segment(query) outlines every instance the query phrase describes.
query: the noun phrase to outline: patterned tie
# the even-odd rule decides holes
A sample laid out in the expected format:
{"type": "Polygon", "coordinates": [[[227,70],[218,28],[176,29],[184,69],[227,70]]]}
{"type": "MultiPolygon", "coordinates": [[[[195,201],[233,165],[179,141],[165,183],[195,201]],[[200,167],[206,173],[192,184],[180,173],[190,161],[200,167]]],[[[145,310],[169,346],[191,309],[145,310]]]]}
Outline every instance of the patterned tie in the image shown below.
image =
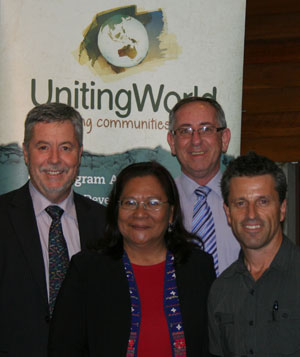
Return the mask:
{"type": "Polygon", "coordinates": [[[56,298],[59,290],[63,281],[69,264],[69,260],[68,249],[63,234],[61,222],[61,217],[64,211],[58,206],[51,205],[45,209],[47,213],[51,216],[52,220],[49,232],[49,243],[48,247],[49,259],[49,301],[50,315],[51,317],[54,307],[56,298]]]}
{"type": "Polygon", "coordinates": [[[196,197],[197,195],[197,200],[193,210],[192,233],[196,234],[201,238],[204,245],[204,250],[213,256],[215,270],[217,277],[219,274],[218,259],[214,221],[211,210],[207,202],[207,197],[211,190],[208,186],[199,186],[195,191],[196,197]]]}

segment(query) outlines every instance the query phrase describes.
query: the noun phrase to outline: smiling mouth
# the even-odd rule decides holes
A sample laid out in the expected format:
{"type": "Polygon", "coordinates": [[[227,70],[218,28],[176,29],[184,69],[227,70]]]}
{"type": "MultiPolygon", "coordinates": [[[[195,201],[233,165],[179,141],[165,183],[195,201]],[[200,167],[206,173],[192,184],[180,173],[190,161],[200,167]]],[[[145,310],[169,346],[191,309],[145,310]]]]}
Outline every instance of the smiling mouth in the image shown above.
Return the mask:
{"type": "Polygon", "coordinates": [[[246,225],[245,227],[248,229],[253,230],[261,228],[261,225],[246,225]]]}
{"type": "Polygon", "coordinates": [[[146,229],[148,229],[148,226],[142,226],[132,225],[132,228],[139,230],[146,229]]]}
{"type": "Polygon", "coordinates": [[[45,173],[46,175],[54,178],[57,177],[66,172],[67,171],[63,169],[61,170],[52,170],[42,169],[41,171],[45,173]]]}
{"type": "Polygon", "coordinates": [[[204,155],[204,151],[197,152],[193,151],[192,153],[191,151],[191,155],[194,155],[192,156],[197,155],[204,155]]]}
{"type": "Polygon", "coordinates": [[[47,174],[52,175],[58,175],[62,173],[64,171],[47,171],[47,174]]]}

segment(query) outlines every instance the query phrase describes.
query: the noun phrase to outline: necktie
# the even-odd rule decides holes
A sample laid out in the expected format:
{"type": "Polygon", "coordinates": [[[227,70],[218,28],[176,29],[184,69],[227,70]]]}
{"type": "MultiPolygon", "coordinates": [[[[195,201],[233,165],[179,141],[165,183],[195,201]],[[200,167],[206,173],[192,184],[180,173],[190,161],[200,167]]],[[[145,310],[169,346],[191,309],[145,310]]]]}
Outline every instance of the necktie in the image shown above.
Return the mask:
{"type": "Polygon", "coordinates": [[[204,250],[208,253],[212,255],[214,260],[214,265],[217,277],[219,275],[218,260],[215,229],[214,221],[211,210],[207,202],[207,197],[211,190],[208,186],[199,186],[195,191],[197,198],[193,211],[192,229],[192,233],[193,233],[200,237],[204,245],[204,250]]]}
{"type": "Polygon", "coordinates": [[[65,276],[69,263],[69,258],[67,246],[63,234],[61,222],[61,217],[64,211],[59,206],[51,205],[45,209],[47,213],[51,216],[52,222],[49,231],[49,243],[48,247],[49,261],[49,300],[50,316],[52,316],[54,306],[57,295],[65,276]]]}

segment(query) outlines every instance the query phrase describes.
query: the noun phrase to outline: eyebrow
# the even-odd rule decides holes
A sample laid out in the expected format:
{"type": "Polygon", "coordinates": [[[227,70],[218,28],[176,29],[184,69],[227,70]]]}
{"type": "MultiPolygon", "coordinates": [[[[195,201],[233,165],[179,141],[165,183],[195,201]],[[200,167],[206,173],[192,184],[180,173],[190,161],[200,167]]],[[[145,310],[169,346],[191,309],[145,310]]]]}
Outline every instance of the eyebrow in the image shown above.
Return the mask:
{"type": "Polygon", "coordinates": [[[59,145],[66,145],[67,144],[71,146],[75,146],[74,145],[73,143],[69,141],[64,141],[66,142],[59,143],[59,145]]]}
{"type": "MultiPolygon", "coordinates": [[[[48,141],[44,140],[39,140],[39,141],[35,143],[35,146],[43,144],[50,145],[52,144],[48,141]]],[[[65,141],[63,142],[58,144],[59,146],[69,144],[67,145],[74,146],[74,144],[70,141],[65,141]]]]}
{"type": "MultiPolygon", "coordinates": [[[[146,196],[145,199],[156,199],[160,200],[161,198],[158,197],[160,196],[156,196],[150,195],[151,196],[146,196]]],[[[125,196],[121,199],[132,199],[137,200],[137,198],[133,196],[125,196]]]]}
{"type": "MultiPolygon", "coordinates": [[[[272,195],[264,194],[266,195],[260,195],[255,198],[255,200],[263,198],[266,198],[271,199],[272,197],[272,195]]],[[[247,198],[243,196],[239,197],[232,199],[232,203],[233,202],[240,200],[249,201],[248,198],[247,198]]]]}
{"type": "Polygon", "coordinates": [[[49,142],[44,140],[40,140],[36,142],[35,145],[45,144],[49,144],[49,142]]]}

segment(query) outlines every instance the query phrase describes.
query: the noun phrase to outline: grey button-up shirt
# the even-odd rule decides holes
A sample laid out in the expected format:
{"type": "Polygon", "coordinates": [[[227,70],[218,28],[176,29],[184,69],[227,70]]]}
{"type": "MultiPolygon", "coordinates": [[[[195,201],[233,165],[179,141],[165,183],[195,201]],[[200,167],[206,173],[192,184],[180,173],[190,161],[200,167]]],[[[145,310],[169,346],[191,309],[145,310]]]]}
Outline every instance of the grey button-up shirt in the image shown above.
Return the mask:
{"type": "Polygon", "coordinates": [[[219,356],[236,356],[277,357],[281,356],[300,357],[300,249],[285,237],[281,246],[271,265],[257,281],[254,280],[244,264],[244,258],[242,253],[237,261],[230,266],[213,284],[210,293],[208,306],[210,342],[210,353],[219,356]]]}

